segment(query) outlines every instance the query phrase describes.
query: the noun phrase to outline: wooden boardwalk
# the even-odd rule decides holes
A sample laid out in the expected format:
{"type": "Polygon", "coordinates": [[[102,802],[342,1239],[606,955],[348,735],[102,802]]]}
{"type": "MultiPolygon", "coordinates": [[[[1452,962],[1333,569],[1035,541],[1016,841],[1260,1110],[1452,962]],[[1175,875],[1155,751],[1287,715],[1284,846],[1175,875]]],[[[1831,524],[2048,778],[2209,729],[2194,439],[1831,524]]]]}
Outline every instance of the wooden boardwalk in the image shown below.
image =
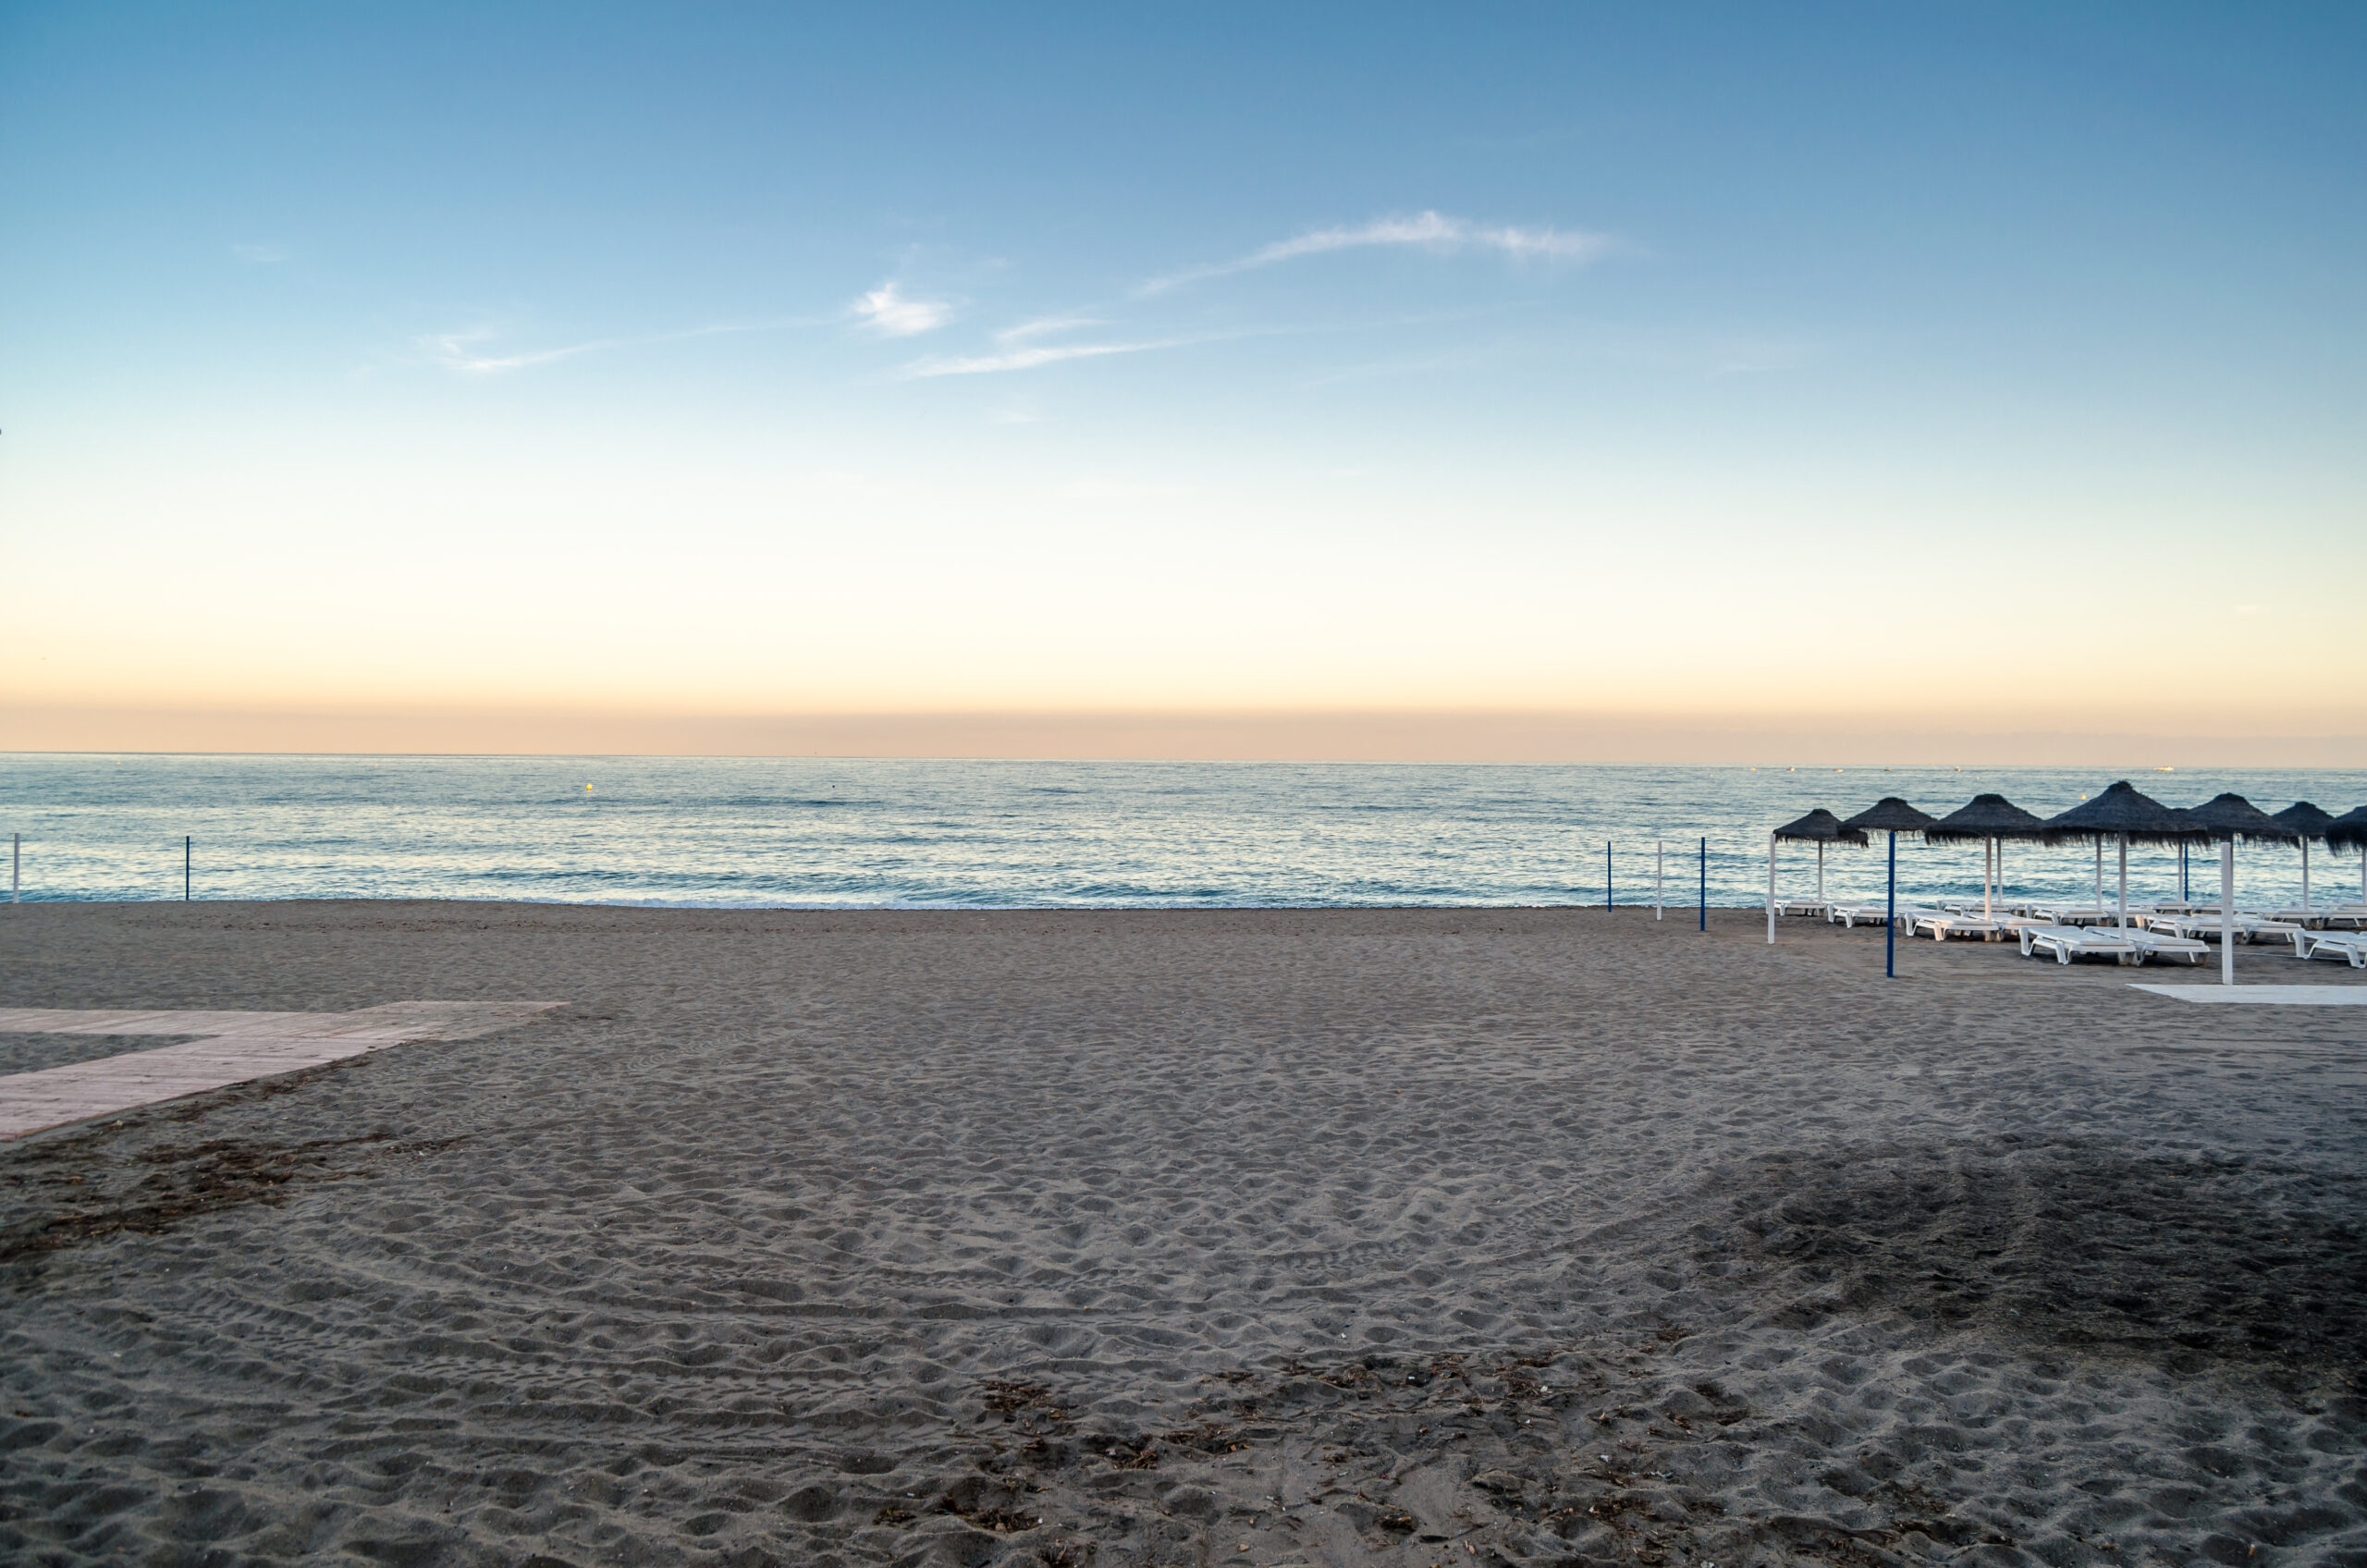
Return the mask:
{"type": "Polygon", "coordinates": [[[295,1072],[399,1044],[468,1039],[507,1028],[563,1002],[410,1001],[342,1013],[204,1011],[0,1009],[0,1032],[126,1035],[199,1035],[185,1042],[0,1078],[0,1141],[268,1076],[295,1072]]]}

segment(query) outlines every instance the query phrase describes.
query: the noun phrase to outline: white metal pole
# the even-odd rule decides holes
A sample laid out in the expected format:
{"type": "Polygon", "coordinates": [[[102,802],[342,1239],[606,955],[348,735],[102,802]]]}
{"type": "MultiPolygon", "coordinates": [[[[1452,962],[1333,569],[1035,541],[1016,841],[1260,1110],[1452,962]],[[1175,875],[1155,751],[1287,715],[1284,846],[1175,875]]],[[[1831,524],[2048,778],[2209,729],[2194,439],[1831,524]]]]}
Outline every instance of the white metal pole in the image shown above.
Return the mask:
{"type": "Polygon", "coordinates": [[[2124,832],[2119,836],[2118,850],[2118,925],[2121,930],[2128,929],[2128,835],[2124,832]]]}
{"type": "Polygon", "coordinates": [[[2234,847],[2232,838],[2222,844],[2220,872],[2220,922],[2223,985],[2234,986],[2234,847]]]}
{"type": "Polygon", "coordinates": [[[2098,910],[2100,918],[2103,905],[2102,893],[2102,854],[2101,838],[2095,841],[2094,855],[2093,889],[2093,901],[2098,910]]]}
{"type": "Polygon", "coordinates": [[[1664,892],[1664,841],[1656,839],[1655,899],[1655,918],[1658,922],[1663,918],[1664,892]]]}
{"type": "Polygon", "coordinates": [[[2305,923],[2311,913],[2311,883],[2308,841],[2305,836],[2300,842],[2301,863],[2302,903],[2305,923]]]}
{"type": "Polygon", "coordinates": [[[1993,919],[1993,856],[1996,840],[1984,839],[1984,886],[1983,920],[1993,919]]]}
{"type": "Polygon", "coordinates": [[[12,838],[12,871],[11,903],[20,902],[21,833],[13,833],[12,838]]]}
{"type": "Polygon", "coordinates": [[[1772,945],[1775,940],[1775,863],[1776,839],[1774,833],[1771,831],[1768,843],[1768,862],[1766,913],[1768,944],[1772,945]]]}
{"type": "Polygon", "coordinates": [[[1825,899],[1824,868],[1824,844],[1821,839],[1817,845],[1817,873],[1816,894],[1819,904],[1824,903],[1825,899]]]}

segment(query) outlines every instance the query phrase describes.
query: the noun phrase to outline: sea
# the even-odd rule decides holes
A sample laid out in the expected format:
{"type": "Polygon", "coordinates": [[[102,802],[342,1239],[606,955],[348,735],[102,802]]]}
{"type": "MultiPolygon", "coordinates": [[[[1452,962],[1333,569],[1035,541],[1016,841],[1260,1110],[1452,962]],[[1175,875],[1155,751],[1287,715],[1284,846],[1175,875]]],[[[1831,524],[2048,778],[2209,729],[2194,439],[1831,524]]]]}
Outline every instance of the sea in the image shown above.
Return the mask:
{"type": "MultiPolygon", "coordinates": [[[[1820,805],[1845,817],[1893,794],[1937,816],[1988,790],[2047,816],[2103,790],[2117,774],[2055,768],[1444,765],[569,756],[0,754],[0,849],[11,849],[14,895],[25,900],[438,899],[691,907],[861,908],[1324,907],[1430,905],[1753,905],[1765,896],[1769,829],[1820,805]]],[[[2137,788],[2173,806],[2235,790],[2271,812],[2302,798],[2337,815],[2367,801],[2367,770],[2177,770],[2136,775],[2137,788]]],[[[1902,896],[1926,899],[1980,888],[1982,851],[1902,839],[1896,849],[1902,896]]],[[[2004,884],[2016,896],[2067,895],[2091,887],[2093,851],[2015,845],[2005,851],[2004,884]]],[[[2289,847],[2243,846],[2238,851],[2239,897],[2250,907],[2299,901],[2303,856],[2289,847]]],[[[1885,877],[1885,849],[1828,851],[1826,887],[1837,896],[1876,895],[1885,877]]],[[[2137,848],[2130,856],[2132,899],[2178,896],[2177,851],[2137,848]]],[[[2360,855],[2311,850],[2314,898],[2361,897],[2360,855]]],[[[1788,845],[1778,854],[1779,888],[1798,897],[1815,883],[1815,851],[1788,845]]],[[[2216,896],[2216,853],[2201,851],[2189,869],[2196,898],[2216,896]]]]}

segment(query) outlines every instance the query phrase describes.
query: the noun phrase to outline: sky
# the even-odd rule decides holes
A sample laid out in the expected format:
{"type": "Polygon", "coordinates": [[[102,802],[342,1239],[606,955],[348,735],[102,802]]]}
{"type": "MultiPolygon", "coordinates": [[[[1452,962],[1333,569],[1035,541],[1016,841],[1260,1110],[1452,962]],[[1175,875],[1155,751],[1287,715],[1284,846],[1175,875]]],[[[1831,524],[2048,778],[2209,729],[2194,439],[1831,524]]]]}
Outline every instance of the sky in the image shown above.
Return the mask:
{"type": "Polygon", "coordinates": [[[2367,693],[2356,678],[2367,549],[2367,10],[2347,5],[1176,6],[0,4],[0,749],[799,750],[1592,757],[1606,746],[1889,743],[2017,761],[2121,736],[2214,761],[2367,762],[2367,693]]]}

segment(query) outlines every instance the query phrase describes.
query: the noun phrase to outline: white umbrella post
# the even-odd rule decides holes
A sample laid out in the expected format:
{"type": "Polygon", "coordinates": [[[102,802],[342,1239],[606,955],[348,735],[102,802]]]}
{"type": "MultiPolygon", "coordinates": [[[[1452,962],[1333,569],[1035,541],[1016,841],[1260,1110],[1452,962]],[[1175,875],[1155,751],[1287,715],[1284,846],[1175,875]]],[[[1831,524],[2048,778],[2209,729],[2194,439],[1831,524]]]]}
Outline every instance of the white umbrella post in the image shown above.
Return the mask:
{"type": "Polygon", "coordinates": [[[2305,925],[2310,916],[2312,909],[2311,897],[2311,881],[2308,839],[2306,836],[2300,839],[2302,905],[2305,925]]]}
{"type": "Polygon", "coordinates": [[[2220,915],[2222,985],[2234,986],[2234,913],[2235,892],[2234,847],[2232,836],[2221,845],[2220,863],[2220,915]]]}
{"type": "Polygon", "coordinates": [[[1817,900],[1821,905],[1825,900],[1824,867],[1824,844],[1821,839],[1816,845],[1817,858],[1817,872],[1816,893],[1817,900]]]}
{"type": "Polygon", "coordinates": [[[2100,913],[2103,903],[2102,896],[2102,841],[2100,838],[2094,841],[2093,900],[2100,913]]]}
{"type": "Polygon", "coordinates": [[[1775,867],[1776,838],[1772,830],[1768,841],[1768,864],[1766,902],[1767,943],[1772,946],[1775,940],[1775,867]]]}
{"type": "Polygon", "coordinates": [[[2128,927],[2128,840],[2127,832],[2118,835],[2118,927],[2125,931],[2128,927]]]}

